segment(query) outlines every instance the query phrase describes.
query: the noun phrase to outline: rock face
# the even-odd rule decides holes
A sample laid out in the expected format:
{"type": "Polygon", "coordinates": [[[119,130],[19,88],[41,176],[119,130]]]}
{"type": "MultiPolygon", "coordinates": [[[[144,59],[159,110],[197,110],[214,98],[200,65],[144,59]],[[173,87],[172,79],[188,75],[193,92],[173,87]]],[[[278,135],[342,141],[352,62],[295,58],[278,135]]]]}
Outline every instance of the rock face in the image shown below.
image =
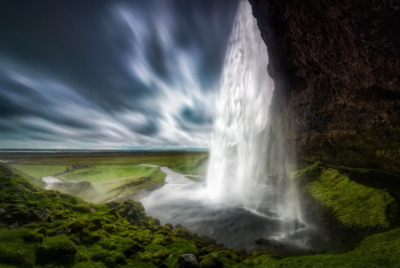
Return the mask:
{"type": "Polygon", "coordinates": [[[252,5],[254,14],[269,52],[269,63],[268,72],[275,81],[276,86],[272,110],[278,119],[290,126],[286,136],[293,141],[299,153],[299,157],[308,162],[320,161],[333,164],[354,167],[372,168],[399,173],[400,167],[400,3],[392,0],[330,1],[307,0],[301,1],[267,0],[249,0],[252,5]]]}

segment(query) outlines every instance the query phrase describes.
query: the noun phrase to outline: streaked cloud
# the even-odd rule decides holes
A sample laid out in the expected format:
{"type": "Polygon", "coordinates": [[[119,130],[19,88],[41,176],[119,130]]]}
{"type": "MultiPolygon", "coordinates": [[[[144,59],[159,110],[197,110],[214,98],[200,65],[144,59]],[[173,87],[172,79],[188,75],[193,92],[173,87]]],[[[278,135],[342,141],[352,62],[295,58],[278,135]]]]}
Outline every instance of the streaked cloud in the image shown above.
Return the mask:
{"type": "Polygon", "coordinates": [[[208,147],[213,122],[214,104],[217,92],[219,78],[237,5],[236,1],[226,0],[104,1],[29,1],[24,4],[9,0],[0,2],[0,16],[3,21],[0,25],[0,142],[0,148],[52,148],[87,149],[160,148],[208,147]]]}

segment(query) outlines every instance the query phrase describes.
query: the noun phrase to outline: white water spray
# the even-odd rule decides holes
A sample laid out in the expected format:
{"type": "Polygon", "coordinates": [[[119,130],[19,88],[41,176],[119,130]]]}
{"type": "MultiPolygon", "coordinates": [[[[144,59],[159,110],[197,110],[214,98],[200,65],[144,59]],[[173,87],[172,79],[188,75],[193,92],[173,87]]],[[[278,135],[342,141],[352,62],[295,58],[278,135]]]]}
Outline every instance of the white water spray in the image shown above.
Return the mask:
{"type": "Polygon", "coordinates": [[[281,232],[274,237],[280,240],[295,234],[303,224],[301,208],[295,183],[290,176],[290,171],[294,169],[292,157],[288,152],[288,147],[283,140],[279,138],[281,129],[272,129],[268,123],[270,106],[274,86],[274,82],[267,73],[268,55],[266,46],[261,37],[260,32],[252,13],[250,4],[246,1],[241,1],[235,22],[222,76],[219,98],[217,102],[215,126],[207,176],[207,188],[210,198],[231,207],[242,207],[249,210],[269,217],[278,219],[281,223],[281,232]]]}

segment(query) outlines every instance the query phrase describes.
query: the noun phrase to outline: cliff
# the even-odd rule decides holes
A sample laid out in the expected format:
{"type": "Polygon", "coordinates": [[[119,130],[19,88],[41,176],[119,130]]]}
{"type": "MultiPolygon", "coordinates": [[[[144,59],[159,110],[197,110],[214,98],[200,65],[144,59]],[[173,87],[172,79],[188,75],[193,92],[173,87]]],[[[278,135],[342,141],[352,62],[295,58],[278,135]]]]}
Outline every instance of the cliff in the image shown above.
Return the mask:
{"type": "Polygon", "coordinates": [[[400,3],[388,0],[372,1],[319,1],[315,0],[295,1],[273,0],[249,0],[252,5],[254,14],[269,52],[269,63],[268,72],[275,81],[274,105],[275,118],[284,113],[292,130],[287,136],[295,145],[300,158],[307,162],[319,161],[332,164],[358,168],[369,168],[396,173],[400,173],[400,26],[400,3]]]}

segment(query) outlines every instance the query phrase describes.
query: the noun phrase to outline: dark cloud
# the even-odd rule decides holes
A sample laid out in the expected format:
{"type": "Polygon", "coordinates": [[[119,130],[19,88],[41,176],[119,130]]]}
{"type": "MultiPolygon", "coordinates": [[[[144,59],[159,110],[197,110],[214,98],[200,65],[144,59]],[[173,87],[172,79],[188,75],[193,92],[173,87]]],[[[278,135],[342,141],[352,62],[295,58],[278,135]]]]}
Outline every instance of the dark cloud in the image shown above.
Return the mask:
{"type": "Polygon", "coordinates": [[[0,0],[0,126],[1,147],[47,147],[51,146],[80,147],[84,144],[91,147],[121,147],[158,145],[207,146],[212,122],[213,104],[238,0],[178,0],[150,1],[98,0],[94,1],[48,0],[28,1],[0,0]]]}

